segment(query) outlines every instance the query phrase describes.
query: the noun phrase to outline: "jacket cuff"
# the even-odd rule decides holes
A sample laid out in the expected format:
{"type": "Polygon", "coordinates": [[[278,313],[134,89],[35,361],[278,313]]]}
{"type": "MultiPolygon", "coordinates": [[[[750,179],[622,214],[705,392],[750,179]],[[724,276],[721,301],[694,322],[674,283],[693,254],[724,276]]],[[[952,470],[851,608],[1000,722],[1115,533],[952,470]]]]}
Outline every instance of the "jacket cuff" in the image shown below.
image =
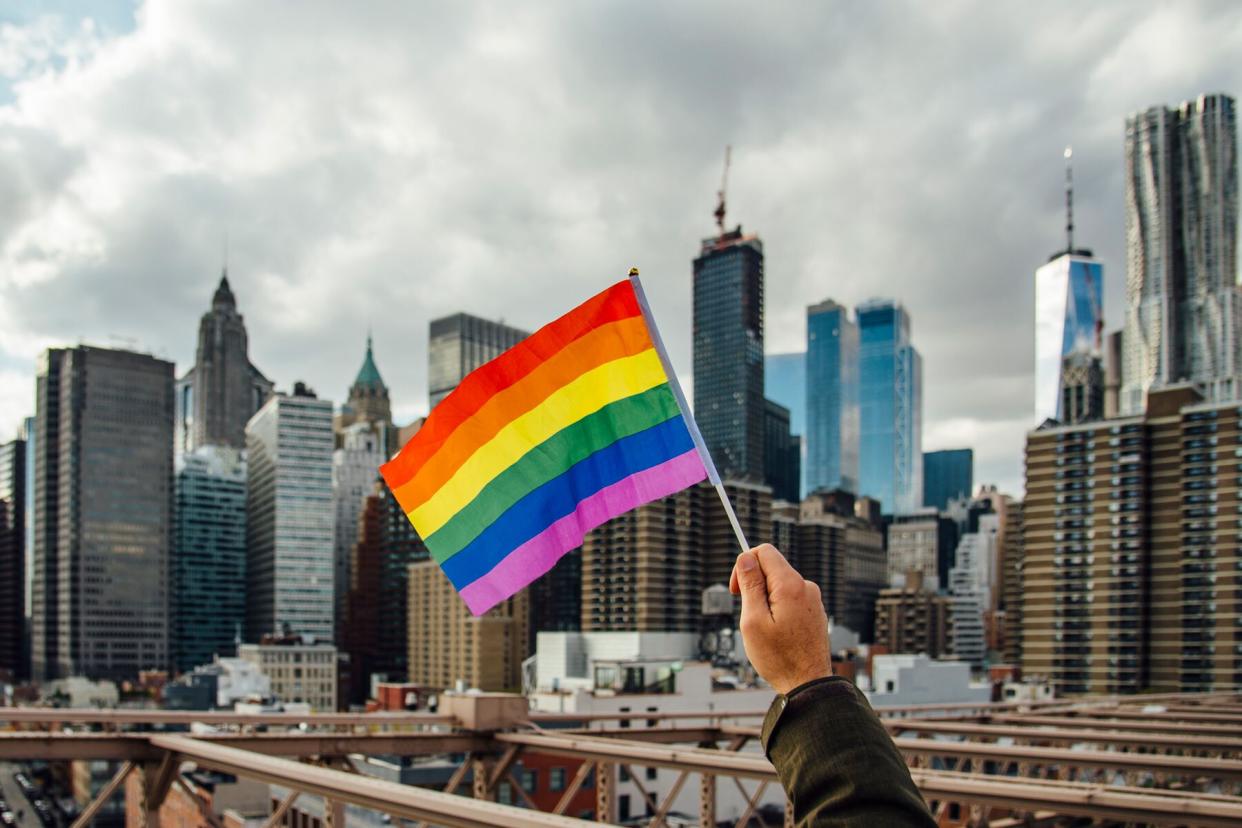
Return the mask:
{"type": "Polygon", "coordinates": [[[866,703],[860,692],[849,680],[841,676],[828,676],[809,681],[793,689],[787,694],[778,694],[773,700],[765,717],[761,731],[761,741],[766,755],[771,759],[771,746],[781,724],[795,718],[800,710],[819,699],[829,697],[844,697],[854,700],[861,700],[866,703]]]}

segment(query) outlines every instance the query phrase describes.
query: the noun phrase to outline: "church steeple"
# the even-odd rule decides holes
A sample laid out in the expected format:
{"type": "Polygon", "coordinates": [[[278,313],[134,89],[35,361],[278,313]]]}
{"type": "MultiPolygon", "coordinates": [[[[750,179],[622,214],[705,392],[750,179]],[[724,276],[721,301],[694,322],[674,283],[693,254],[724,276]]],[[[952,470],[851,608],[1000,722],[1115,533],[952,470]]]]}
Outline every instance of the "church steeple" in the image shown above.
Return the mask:
{"type": "Polygon", "coordinates": [[[226,266],[222,272],[221,280],[213,297],[212,303],[213,309],[224,307],[231,308],[236,308],[236,301],[229,284],[227,270],[226,266]]]}
{"type": "Polygon", "coordinates": [[[389,392],[380,374],[374,358],[372,337],[368,332],[365,357],[349,393],[347,407],[352,411],[357,420],[391,423],[389,392]]]}

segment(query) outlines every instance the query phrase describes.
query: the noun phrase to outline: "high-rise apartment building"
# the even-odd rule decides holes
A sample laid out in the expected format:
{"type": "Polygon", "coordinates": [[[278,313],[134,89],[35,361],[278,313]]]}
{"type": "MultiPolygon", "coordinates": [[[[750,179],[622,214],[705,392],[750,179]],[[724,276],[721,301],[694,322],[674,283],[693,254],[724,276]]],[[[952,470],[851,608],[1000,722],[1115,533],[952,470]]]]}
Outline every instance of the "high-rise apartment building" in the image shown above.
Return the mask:
{"type": "Polygon", "coordinates": [[[35,677],[42,680],[75,675],[112,679],[136,678],[140,670],[166,668],[169,658],[169,548],[172,535],[174,382],[173,363],[130,352],[82,346],[47,350],[38,362],[36,380],[35,533],[32,629],[32,658],[35,677]]]}
{"type": "Polygon", "coordinates": [[[988,650],[988,636],[985,624],[992,605],[998,540],[1001,530],[1001,517],[997,512],[980,516],[978,530],[963,535],[958,544],[955,563],[950,573],[949,586],[951,599],[952,651],[956,658],[971,664],[976,670],[983,667],[988,650]]]}
{"type": "Polygon", "coordinates": [[[521,663],[529,654],[528,629],[528,593],[525,589],[478,617],[472,615],[436,562],[429,560],[409,566],[409,648],[408,669],[410,682],[426,686],[450,688],[460,680],[468,687],[488,691],[516,691],[521,689],[521,663]]]}
{"type": "Polygon", "coordinates": [[[26,464],[27,442],[21,438],[0,445],[0,681],[14,682],[26,678],[29,670],[25,643],[26,635],[25,555],[26,541],[26,464]]]}
{"type": "Polygon", "coordinates": [[[934,582],[925,582],[922,572],[916,570],[905,574],[903,587],[881,590],[876,602],[875,644],[883,646],[892,654],[923,653],[934,659],[948,654],[951,640],[950,613],[950,598],[935,593],[934,582]]]}
{"type": "Polygon", "coordinates": [[[805,498],[800,505],[795,525],[789,525],[791,516],[779,513],[773,520],[774,529],[768,532],[783,535],[786,546],[782,549],[803,576],[819,585],[826,613],[834,622],[855,631],[867,642],[872,640],[876,596],[886,585],[886,558],[881,527],[863,515],[867,510],[865,500],[855,498],[852,493],[836,490],[829,492],[820,491],[805,498]]]}
{"type": "Polygon", "coordinates": [[[528,332],[497,322],[459,313],[431,321],[428,354],[428,376],[429,406],[433,408],[445,397],[472,371],[495,358],[527,337],[528,332]]]}
{"type": "Polygon", "coordinates": [[[740,227],[702,241],[700,255],[693,261],[693,343],[694,413],[708,449],[721,475],[760,482],[765,478],[764,447],[764,257],[762,243],[756,235],[743,235],[740,227]]]}
{"type": "Polygon", "coordinates": [[[923,453],[923,482],[922,505],[942,511],[946,510],[951,501],[971,497],[973,486],[973,449],[952,449],[923,453]]]}
{"type": "Polygon", "coordinates": [[[1236,511],[1231,505],[1241,499],[1233,447],[1242,434],[1237,403],[1205,403],[1198,389],[1184,384],[1148,392],[1146,410],[1138,416],[1033,431],[1027,438],[1027,495],[1023,509],[1022,610],[1022,659],[1024,674],[1047,676],[1059,692],[1082,693],[1204,691],[1236,686],[1242,679],[1242,630],[1234,621],[1242,611],[1236,511]]]}
{"type": "Polygon", "coordinates": [[[923,489],[922,416],[922,364],[920,355],[911,343],[909,316],[902,305],[889,300],[872,300],[856,308],[859,337],[859,406],[860,428],[859,464],[859,493],[879,500],[885,513],[906,514],[920,506],[923,489]]]}
{"type": "Polygon", "coordinates": [[[240,449],[207,445],[177,456],[174,490],[174,529],[171,562],[172,623],[170,648],[174,670],[184,672],[212,662],[214,656],[234,655],[236,640],[244,631],[246,582],[246,462],[240,449]]]}
{"type": "Polygon", "coordinates": [[[1234,99],[1223,94],[1203,95],[1176,108],[1156,106],[1127,117],[1125,142],[1127,258],[1127,299],[1121,403],[1123,414],[1141,413],[1147,391],[1183,381],[1201,385],[1209,401],[1227,401],[1239,398],[1239,375],[1242,371],[1242,338],[1239,334],[1237,267],[1238,187],[1236,106],[1234,99]]]}
{"type": "Polygon", "coordinates": [[[363,500],[356,541],[352,546],[345,617],[341,626],[343,647],[349,653],[351,683],[350,702],[362,704],[369,697],[373,676],[381,676],[388,681],[403,681],[407,679],[409,565],[429,559],[429,553],[402,509],[383,483],[373,483],[370,493],[363,500]]]}
{"type": "Polygon", "coordinates": [[[1072,384],[1066,377],[1066,359],[1078,355],[1080,361],[1099,356],[1102,344],[1099,337],[1103,322],[1103,265],[1087,249],[1061,252],[1036,271],[1035,344],[1035,404],[1034,421],[1037,425],[1048,419],[1066,423],[1071,412],[1066,409],[1066,391],[1072,384]]]}
{"type": "Polygon", "coordinates": [[[248,359],[248,338],[243,317],[237,310],[236,301],[229,284],[226,270],[213,296],[211,310],[201,317],[195,365],[176,384],[176,447],[178,452],[188,452],[204,445],[221,445],[238,449],[245,448],[245,424],[272,393],[273,385],[248,359]]]}
{"type": "MultiPolygon", "coordinates": [[[[698,632],[701,594],[705,584],[705,552],[711,548],[704,544],[704,508],[712,508],[705,500],[705,487],[696,486],[638,507],[600,526],[585,535],[581,553],[581,627],[582,631],[698,632]]],[[[727,549],[737,549],[735,540],[727,549]]]]}
{"type": "Polygon", "coordinates": [[[333,444],[332,402],[317,398],[299,382],[291,395],[279,393],[270,398],[247,424],[247,601],[246,622],[247,638],[252,641],[287,627],[295,634],[330,641],[334,634],[334,527],[332,484],[333,444]]]}
{"type": "Polygon", "coordinates": [[[1003,616],[1003,637],[1002,652],[1005,662],[1012,665],[1020,665],[1022,661],[1023,612],[1024,518],[1024,501],[1014,501],[1009,504],[1003,554],[1001,561],[1000,583],[1002,592],[1000,606],[1003,616]]]}
{"type": "Polygon", "coordinates": [[[830,300],[807,307],[807,345],[805,382],[807,391],[806,472],[806,494],[819,490],[841,489],[858,492],[860,431],[859,408],[859,328],[850,318],[848,309],[830,300]]]}

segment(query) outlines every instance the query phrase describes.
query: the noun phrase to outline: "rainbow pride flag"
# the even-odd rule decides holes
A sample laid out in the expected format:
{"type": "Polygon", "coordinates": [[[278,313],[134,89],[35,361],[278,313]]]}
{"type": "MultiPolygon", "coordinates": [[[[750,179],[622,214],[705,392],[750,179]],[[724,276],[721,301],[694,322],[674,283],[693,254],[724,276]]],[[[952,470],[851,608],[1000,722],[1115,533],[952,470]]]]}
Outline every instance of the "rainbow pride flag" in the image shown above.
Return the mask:
{"type": "Polygon", "coordinates": [[[475,615],[482,614],[547,572],[564,554],[581,545],[585,534],[613,517],[716,475],[693,422],[685,416],[685,401],[672,373],[635,274],[629,280],[613,285],[467,376],[433,411],[400,453],[379,470],[431,553],[475,615]]]}

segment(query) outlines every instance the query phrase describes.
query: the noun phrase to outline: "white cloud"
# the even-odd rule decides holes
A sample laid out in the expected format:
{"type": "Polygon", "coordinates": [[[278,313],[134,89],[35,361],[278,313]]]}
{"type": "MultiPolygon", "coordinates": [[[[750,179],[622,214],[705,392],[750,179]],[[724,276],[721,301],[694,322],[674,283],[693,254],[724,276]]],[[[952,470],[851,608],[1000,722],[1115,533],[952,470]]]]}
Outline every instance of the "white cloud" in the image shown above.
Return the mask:
{"type": "Polygon", "coordinates": [[[398,411],[413,414],[425,405],[426,323],[435,316],[463,309],[533,328],[639,265],[679,370],[690,365],[690,260],[709,231],[723,144],[735,145],[729,215],[766,240],[768,350],[800,348],[805,305],[829,296],[851,304],[873,295],[897,296],[909,307],[925,362],[927,446],[974,441],[982,480],[1020,481],[1023,422],[1031,407],[1033,271],[1061,241],[1060,150],[1075,144],[1079,238],[1105,257],[1108,317],[1119,324],[1122,289],[1121,125],[1129,109],[1213,90],[1242,91],[1242,8],[1226,3],[1005,4],[806,4],[473,3],[424,8],[400,2],[269,4],[148,0],[125,34],[51,17],[0,26],[0,73],[14,96],[0,107],[0,363],[0,432],[31,410],[33,359],[47,344],[128,335],[188,366],[228,235],[232,280],[250,329],[253,359],[284,387],[301,378],[339,400],[359,365],[368,323],[398,411]]]}

